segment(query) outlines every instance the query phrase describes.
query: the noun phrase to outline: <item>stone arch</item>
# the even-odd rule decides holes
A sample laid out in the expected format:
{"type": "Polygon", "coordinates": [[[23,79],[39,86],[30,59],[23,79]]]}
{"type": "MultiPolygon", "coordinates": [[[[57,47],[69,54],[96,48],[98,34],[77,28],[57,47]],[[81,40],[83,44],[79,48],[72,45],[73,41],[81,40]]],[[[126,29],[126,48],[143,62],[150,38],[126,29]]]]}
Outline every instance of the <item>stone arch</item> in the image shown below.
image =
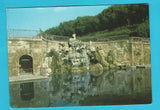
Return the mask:
{"type": "MultiPolygon", "coordinates": [[[[19,65],[19,61],[20,57],[24,55],[28,55],[32,57],[32,62],[34,63],[35,58],[34,58],[32,53],[29,53],[29,51],[25,49],[21,50],[23,49],[17,49],[16,52],[17,53],[9,54],[9,58],[11,58],[10,62],[9,63],[9,72],[10,70],[9,75],[12,76],[19,76],[20,74],[19,65]]],[[[33,64],[33,69],[35,68],[33,64]]],[[[33,73],[35,73],[34,70],[33,71],[33,73]]]]}
{"type": "Polygon", "coordinates": [[[29,55],[22,55],[19,59],[19,74],[29,74],[27,73],[32,74],[33,74],[33,58],[29,55]]]}

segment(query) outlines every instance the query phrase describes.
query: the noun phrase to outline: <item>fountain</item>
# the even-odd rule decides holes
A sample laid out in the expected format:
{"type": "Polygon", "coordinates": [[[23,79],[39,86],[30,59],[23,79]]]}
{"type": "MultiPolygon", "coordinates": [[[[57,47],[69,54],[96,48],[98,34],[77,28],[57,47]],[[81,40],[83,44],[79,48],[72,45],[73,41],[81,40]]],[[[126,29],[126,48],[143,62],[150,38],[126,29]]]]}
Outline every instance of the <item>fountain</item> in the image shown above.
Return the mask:
{"type": "Polygon", "coordinates": [[[73,33],[72,38],[70,38],[68,42],[68,46],[64,46],[64,44],[60,44],[61,48],[62,51],[59,52],[63,55],[62,59],[66,61],[67,59],[68,65],[69,63],[71,67],[71,71],[73,75],[72,74],[73,78],[74,83],[77,79],[78,82],[80,79],[81,78],[77,78],[79,73],[85,71],[87,72],[86,76],[84,80],[84,88],[85,92],[87,90],[90,78],[90,74],[89,72],[90,68],[89,65],[89,61],[86,48],[84,44],[84,43],[79,40],[76,39],[76,34],[74,34],[73,33]]]}

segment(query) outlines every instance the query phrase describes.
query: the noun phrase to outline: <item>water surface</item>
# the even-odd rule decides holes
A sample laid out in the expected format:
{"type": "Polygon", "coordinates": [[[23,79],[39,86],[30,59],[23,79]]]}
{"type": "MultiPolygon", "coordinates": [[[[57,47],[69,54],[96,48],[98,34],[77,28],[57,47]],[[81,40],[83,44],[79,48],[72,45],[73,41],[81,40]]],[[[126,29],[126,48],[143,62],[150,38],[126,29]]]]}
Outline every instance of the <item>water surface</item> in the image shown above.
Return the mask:
{"type": "Polygon", "coordinates": [[[125,70],[116,70],[93,72],[72,73],[68,73],[58,74],[52,76],[47,79],[22,82],[18,82],[10,83],[10,94],[11,106],[14,107],[20,107],[24,108],[29,107],[43,107],[76,106],[84,106],[107,105],[115,105],[138,104],[148,104],[152,102],[151,81],[151,69],[149,68],[130,69],[132,68],[125,70]]]}

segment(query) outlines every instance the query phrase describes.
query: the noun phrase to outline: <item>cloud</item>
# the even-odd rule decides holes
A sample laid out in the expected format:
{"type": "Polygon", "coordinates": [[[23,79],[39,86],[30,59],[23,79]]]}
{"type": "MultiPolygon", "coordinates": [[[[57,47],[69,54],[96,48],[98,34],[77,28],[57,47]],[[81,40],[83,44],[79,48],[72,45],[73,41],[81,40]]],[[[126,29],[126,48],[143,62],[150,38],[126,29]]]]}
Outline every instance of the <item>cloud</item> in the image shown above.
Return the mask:
{"type": "Polygon", "coordinates": [[[54,7],[54,12],[58,12],[63,11],[67,9],[67,7],[56,7],[55,9],[54,7]]]}

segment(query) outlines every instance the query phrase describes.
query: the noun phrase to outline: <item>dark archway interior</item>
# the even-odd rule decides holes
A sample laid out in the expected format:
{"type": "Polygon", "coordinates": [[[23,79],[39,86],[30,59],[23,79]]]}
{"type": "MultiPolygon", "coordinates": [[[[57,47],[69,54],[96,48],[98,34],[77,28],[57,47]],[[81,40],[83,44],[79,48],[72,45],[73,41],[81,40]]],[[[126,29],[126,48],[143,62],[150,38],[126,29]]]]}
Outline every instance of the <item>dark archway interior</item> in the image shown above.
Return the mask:
{"type": "Polygon", "coordinates": [[[33,82],[29,82],[27,83],[21,83],[20,86],[20,91],[21,99],[24,100],[32,100],[30,99],[34,98],[34,83],[33,82]]]}
{"type": "Polygon", "coordinates": [[[20,57],[19,62],[19,67],[20,73],[33,73],[33,61],[31,56],[27,55],[24,55],[20,57]]]}

